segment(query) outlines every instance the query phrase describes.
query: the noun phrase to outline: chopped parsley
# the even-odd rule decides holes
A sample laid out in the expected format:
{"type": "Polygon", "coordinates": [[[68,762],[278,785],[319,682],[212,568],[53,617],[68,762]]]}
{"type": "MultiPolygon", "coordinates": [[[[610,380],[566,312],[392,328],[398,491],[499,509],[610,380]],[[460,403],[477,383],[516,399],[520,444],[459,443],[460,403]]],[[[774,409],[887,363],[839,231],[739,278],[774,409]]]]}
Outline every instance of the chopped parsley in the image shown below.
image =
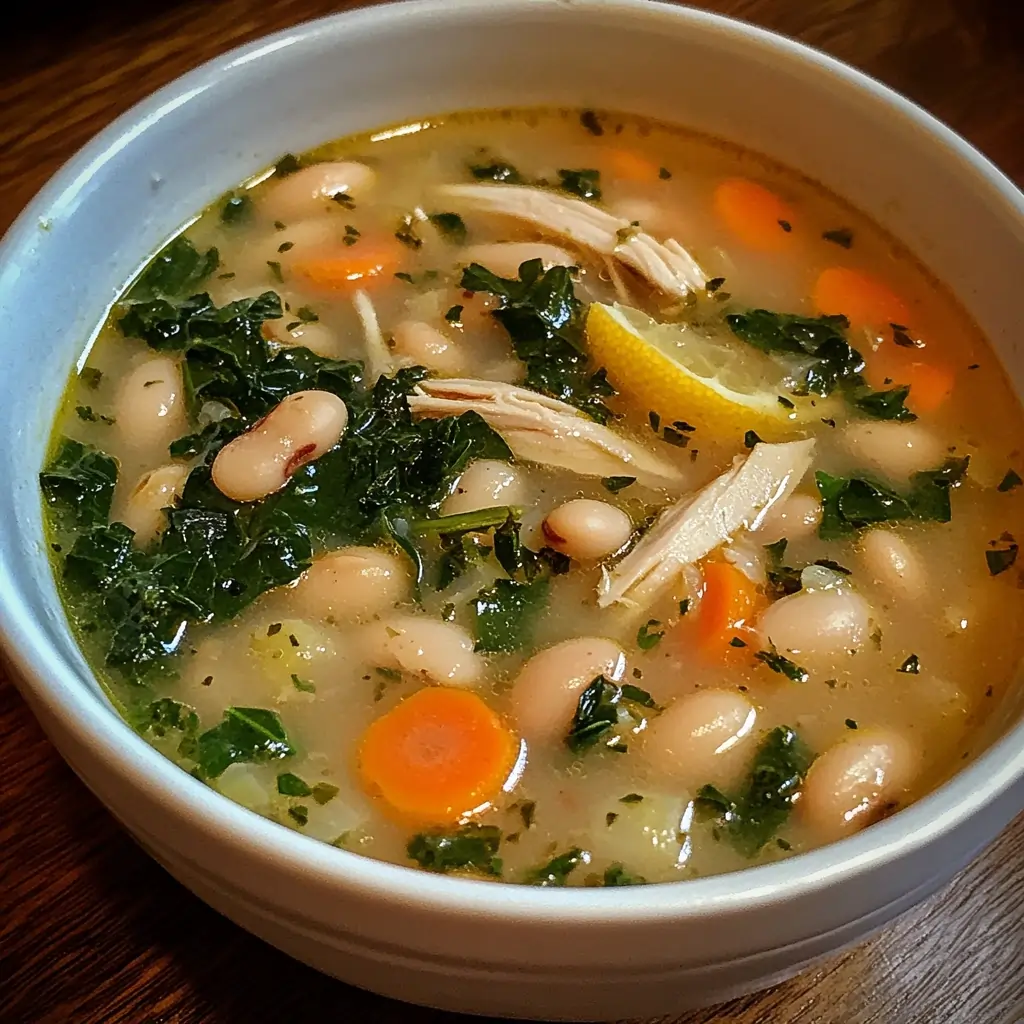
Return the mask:
{"type": "Polygon", "coordinates": [[[444,315],[444,319],[450,324],[457,326],[461,326],[462,321],[461,319],[464,308],[464,306],[460,304],[451,306],[444,315]]]}
{"type": "Polygon", "coordinates": [[[296,690],[301,692],[316,693],[316,688],[315,684],[300,677],[296,674],[292,673],[290,678],[296,690]]]}
{"type": "Polygon", "coordinates": [[[766,665],[775,672],[784,676],[794,682],[803,683],[809,681],[809,673],[790,659],[778,653],[773,644],[770,649],[756,652],[754,657],[766,665]]]}
{"type": "Polygon", "coordinates": [[[291,797],[306,797],[311,795],[313,790],[304,780],[292,773],[282,773],[277,776],[277,790],[279,794],[291,797]]]}
{"type": "Polygon", "coordinates": [[[642,876],[627,871],[621,863],[614,863],[607,868],[603,875],[603,885],[607,887],[646,884],[646,879],[642,876]]]}
{"type": "Polygon", "coordinates": [[[440,212],[428,215],[428,220],[435,228],[444,240],[453,245],[460,246],[466,243],[467,235],[467,228],[461,216],[452,212],[440,212]]]}
{"type": "Polygon", "coordinates": [[[500,877],[502,873],[502,860],[497,856],[502,836],[501,830],[495,826],[469,824],[453,832],[433,831],[417,834],[410,839],[406,847],[409,858],[422,868],[439,873],[455,871],[468,871],[492,877],[500,877]]]}
{"type": "Polygon", "coordinates": [[[662,625],[659,620],[651,618],[638,629],[636,641],[639,648],[644,651],[650,650],[658,644],[665,635],[665,631],[656,628],[662,625]]]}
{"type": "Polygon", "coordinates": [[[526,880],[528,884],[545,887],[564,887],[567,883],[568,877],[580,864],[589,862],[589,854],[578,847],[573,847],[564,853],[554,857],[546,864],[527,873],[526,880]]]}
{"type": "Polygon", "coordinates": [[[648,692],[631,684],[617,684],[600,675],[581,693],[565,742],[571,752],[580,755],[599,743],[610,750],[621,753],[628,749],[622,734],[638,731],[645,724],[651,710],[658,710],[658,706],[648,692]]]}

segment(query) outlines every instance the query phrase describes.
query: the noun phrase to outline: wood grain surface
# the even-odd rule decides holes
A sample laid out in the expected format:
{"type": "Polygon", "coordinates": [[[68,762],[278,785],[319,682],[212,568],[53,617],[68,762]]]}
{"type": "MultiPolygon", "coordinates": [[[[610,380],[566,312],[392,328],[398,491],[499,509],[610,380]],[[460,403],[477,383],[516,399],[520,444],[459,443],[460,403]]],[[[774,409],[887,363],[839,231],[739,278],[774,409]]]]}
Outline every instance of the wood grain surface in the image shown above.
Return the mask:
{"type": "MultiPolygon", "coordinates": [[[[284,957],[221,918],[172,880],[125,836],[50,747],[0,664],[0,1024],[227,1024],[231,1022],[366,1021],[449,1024],[470,1019],[408,1006],[343,986],[284,957]]],[[[268,32],[349,6],[322,0],[166,0],[142,4],[79,1],[19,7],[19,28],[5,23],[4,61],[0,65],[0,231],[51,174],[95,132],[146,94],[208,58],[268,32]]],[[[1024,1020],[1024,821],[1021,817],[984,856],[942,893],[862,947],[766,993],[662,1021],[682,1024],[1017,1024],[1024,1020]]],[[[1024,2],[1020,0],[716,0],[699,5],[787,33],[861,67],[916,99],[982,149],[1019,184],[1024,182],[1024,2]]]]}

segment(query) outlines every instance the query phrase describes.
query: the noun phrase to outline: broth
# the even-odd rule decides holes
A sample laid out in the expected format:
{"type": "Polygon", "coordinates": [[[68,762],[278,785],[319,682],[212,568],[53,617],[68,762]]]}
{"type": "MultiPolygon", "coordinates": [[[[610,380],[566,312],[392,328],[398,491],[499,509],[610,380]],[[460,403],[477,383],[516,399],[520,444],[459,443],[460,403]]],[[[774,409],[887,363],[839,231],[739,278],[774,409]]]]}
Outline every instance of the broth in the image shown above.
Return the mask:
{"type": "Polygon", "coordinates": [[[735,146],[631,117],[585,111],[516,110],[461,114],[334,142],[277,166],[214,204],[161,253],[117,303],[70,386],[43,481],[57,579],[78,641],[123,713],[158,749],[234,801],[319,840],[399,864],[542,885],[607,885],[687,879],[790,856],[863,828],[928,792],[971,756],[990,708],[1009,689],[1024,646],[1017,554],[1021,409],[993,353],[955,301],[884,231],[814,183],[735,146]]]}

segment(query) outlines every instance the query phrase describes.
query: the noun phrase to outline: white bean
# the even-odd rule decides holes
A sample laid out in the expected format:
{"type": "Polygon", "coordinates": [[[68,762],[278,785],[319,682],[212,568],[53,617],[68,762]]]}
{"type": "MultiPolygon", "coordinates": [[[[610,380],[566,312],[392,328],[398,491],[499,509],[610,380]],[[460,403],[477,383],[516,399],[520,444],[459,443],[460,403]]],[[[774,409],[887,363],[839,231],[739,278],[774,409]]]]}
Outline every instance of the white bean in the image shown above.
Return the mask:
{"type": "Polygon", "coordinates": [[[304,347],[325,358],[337,358],[339,351],[338,340],[333,331],[320,321],[306,322],[297,321],[287,315],[282,318],[265,322],[266,330],[272,340],[282,345],[290,347],[304,347]],[[294,323],[292,330],[287,328],[294,323]]]}
{"type": "Polygon", "coordinates": [[[940,439],[919,423],[904,424],[896,422],[853,422],[846,427],[842,435],[842,443],[858,461],[881,472],[894,482],[902,482],[915,472],[936,468],[942,463],[947,453],[940,439]]]}
{"type": "Polygon", "coordinates": [[[839,586],[832,589],[805,590],[776,601],[757,620],[757,629],[764,642],[774,644],[781,653],[813,657],[833,656],[858,649],[867,639],[870,627],[871,609],[868,603],[848,586],[839,586]]]}
{"type": "Polygon", "coordinates": [[[160,534],[166,525],[165,509],[173,506],[183,488],[189,472],[186,466],[176,463],[170,463],[143,474],[127,498],[120,520],[134,532],[134,543],[140,547],[146,547],[160,534]]]}
{"type": "Polygon", "coordinates": [[[791,541],[810,535],[816,530],[820,521],[822,509],[818,499],[808,494],[794,494],[784,500],[773,504],[759,521],[756,528],[751,532],[759,544],[768,545],[785,538],[791,541]]]}
{"type": "Polygon", "coordinates": [[[585,637],[565,641],[540,651],[525,663],[515,681],[511,693],[512,706],[522,735],[530,742],[554,743],[566,733],[572,721],[581,692],[601,674],[614,683],[623,677],[626,666],[625,655],[617,643],[609,639],[598,637],[585,637]]]}
{"type": "Polygon", "coordinates": [[[545,519],[542,526],[544,537],[551,546],[571,557],[582,560],[596,560],[616,552],[628,541],[633,529],[632,521],[626,513],[612,504],[592,499],[574,499],[556,507],[545,519]]]}
{"type": "Polygon", "coordinates": [[[865,566],[875,579],[891,590],[908,597],[917,597],[924,593],[926,581],[924,569],[920,560],[906,540],[890,529],[876,528],[864,533],[860,541],[860,556],[865,566]]]}
{"type": "Polygon", "coordinates": [[[440,510],[443,515],[456,514],[503,506],[520,504],[525,496],[525,485],[519,470],[508,463],[498,460],[481,459],[471,463],[461,475],[452,491],[442,504],[440,510]]]}
{"type": "Polygon", "coordinates": [[[391,668],[435,682],[455,686],[471,686],[481,678],[485,668],[483,660],[474,650],[474,641],[467,630],[456,624],[419,616],[406,615],[392,617],[368,628],[367,658],[371,663],[383,668],[391,668]]]}
{"type": "Polygon", "coordinates": [[[757,715],[752,703],[737,691],[722,689],[707,689],[694,692],[678,699],[648,727],[644,748],[647,758],[656,769],[670,775],[686,787],[695,788],[707,783],[719,786],[730,782],[746,753],[757,715]]]}
{"type": "Polygon", "coordinates": [[[450,376],[458,376],[464,374],[467,368],[467,363],[457,343],[448,337],[441,331],[424,321],[406,320],[396,325],[393,331],[393,352],[406,365],[419,365],[438,373],[450,376]]]}
{"type": "Polygon", "coordinates": [[[337,622],[365,620],[394,606],[408,597],[410,584],[409,572],[400,559],[386,551],[371,547],[348,547],[317,558],[294,586],[293,597],[308,617],[337,622]]]}
{"type": "Polygon", "coordinates": [[[296,470],[324,454],[336,444],[347,426],[348,415],[345,403],[331,392],[313,390],[295,393],[282,400],[270,413],[246,432],[227,444],[218,452],[212,467],[212,481],[222,493],[235,501],[244,502],[261,499],[283,487],[296,470]]]}
{"type": "Polygon", "coordinates": [[[268,219],[287,223],[324,212],[327,202],[337,195],[345,194],[357,199],[371,190],[376,180],[376,173],[365,164],[345,161],[314,164],[289,175],[267,190],[259,202],[259,210],[268,219]]]}
{"type": "Polygon", "coordinates": [[[545,269],[555,266],[573,266],[579,264],[579,259],[564,249],[547,243],[531,242],[501,242],[470,246],[464,249],[461,255],[460,263],[479,263],[500,277],[516,279],[519,275],[519,268],[522,263],[535,259],[541,259],[545,269]]]}
{"type": "Polygon", "coordinates": [[[868,730],[839,742],[815,761],[808,774],[798,804],[801,813],[823,841],[833,841],[875,822],[905,795],[919,770],[919,755],[905,736],[893,730],[880,728],[868,730]]]}
{"type": "Polygon", "coordinates": [[[180,369],[175,361],[165,356],[156,356],[141,363],[124,378],[119,388],[116,403],[116,428],[125,442],[134,447],[148,447],[167,444],[183,433],[187,427],[180,369]]]}

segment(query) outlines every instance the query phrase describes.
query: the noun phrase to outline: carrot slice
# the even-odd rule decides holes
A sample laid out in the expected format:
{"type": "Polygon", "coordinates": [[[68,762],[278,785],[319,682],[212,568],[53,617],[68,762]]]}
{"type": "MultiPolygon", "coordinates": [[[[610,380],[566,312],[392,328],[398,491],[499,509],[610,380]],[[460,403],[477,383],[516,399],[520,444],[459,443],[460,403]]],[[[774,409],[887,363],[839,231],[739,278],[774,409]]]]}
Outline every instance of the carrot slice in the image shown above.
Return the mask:
{"type": "Polygon", "coordinates": [[[424,824],[447,825],[496,798],[507,779],[518,754],[518,743],[499,717],[476,693],[461,689],[431,686],[417,691],[370,725],[364,734],[358,750],[358,768],[367,791],[383,799],[400,818],[424,824]]]}
{"type": "Polygon", "coordinates": [[[390,277],[394,270],[401,263],[401,254],[397,247],[383,243],[375,246],[370,240],[361,240],[343,253],[295,260],[292,265],[292,272],[316,290],[328,293],[349,291],[362,288],[390,277]]]}
{"type": "Polygon", "coordinates": [[[649,182],[658,179],[660,171],[659,166],[645,157],[630,150],[611,150],[606,157],[608,164],[610,177],[621,180],[640,182],[649,182]]]}
{"type": "Polygon", "coordinates": [[[854,328],[865,327],[883,330],[890,324],[908,324],[908,310],[901,298],[880,280],[867,273],[843,267],[831,267],[821,272],[814,286],[813,303],[822,314],[844,314],[854,328]]]}
{"type": "Polygon", "coordinates": [[[734,565],[726,562],[711,561],[704,564],[702,595],[694,626],[693,638],[699,653],[712,658],[719,658],[742,649],[730,642],[737,637],[744,641],[751,632],[752,623],[765,602],[755,583],[734,565]]]}
{"type": "Polygon", "coordinates": [[[775,193],[758,183],[746,179],[736,178],[721,182],[714,191],[713,208],[718,216],[732,232],[750,247],[765,250],[778,250],[792,242],[796,215],[794,209],[775,193]]]}

